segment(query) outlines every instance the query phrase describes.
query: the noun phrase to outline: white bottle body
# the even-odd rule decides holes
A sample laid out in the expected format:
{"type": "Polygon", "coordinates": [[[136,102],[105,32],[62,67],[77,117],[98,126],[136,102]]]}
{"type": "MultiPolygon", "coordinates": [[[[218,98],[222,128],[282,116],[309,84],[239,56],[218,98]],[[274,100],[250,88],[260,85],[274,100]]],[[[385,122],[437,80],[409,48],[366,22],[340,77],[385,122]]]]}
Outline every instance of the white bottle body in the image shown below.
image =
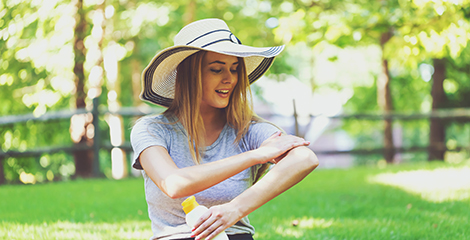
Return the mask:
{"type": "MultiPolygon", "coordinates": [[[[188,225],[192,228],[193,228],[196,222],[208,209],[207,207],[199,205],[186,215],[186,221],[188,225]]],[[[212,239],[215,240],[229,240],[224,230],[224,232],[222,232],[212,239]]]]}

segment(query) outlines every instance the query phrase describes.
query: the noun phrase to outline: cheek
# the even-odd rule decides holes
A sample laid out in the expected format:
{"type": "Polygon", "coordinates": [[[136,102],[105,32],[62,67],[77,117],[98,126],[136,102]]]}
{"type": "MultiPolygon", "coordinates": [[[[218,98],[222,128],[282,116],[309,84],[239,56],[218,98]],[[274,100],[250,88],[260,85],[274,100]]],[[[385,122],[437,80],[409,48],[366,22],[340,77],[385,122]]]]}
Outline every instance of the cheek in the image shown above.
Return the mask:
{"type": "Polygon", "coordinates": [[[216,85],[212,83],[214,82],[208,81],[204,82],[203,80],[202,85],[202,98],[207,100],[209,98],[213,97],[215,93],[215,91],[216,85]]]}
{"type": "Polygon", "coordinates": [[[211,83],[210,78],[209,78],[203,74],[201,77],[202,77],[201,82],[202,80],[202,88],[203,94],[207,92],[211,87],[211,83]]]}
{"type": "Polygon", "coordinates": [[[236,86],[238,83],[238,74],[235,74],[233,78],[233,86],[236,86]]]}
{"type": "Polygon", "coordinates": [[[242,87],[244,86],[240,86],[245,84],[243,84],[243,81],[239,81],[238,76],[236,76],[233,82],[234,89],[236,87],[242,87]]]}
{"type": "Polygon", "coordinates": [[[209,95],[210,91],[210,89],[207,85],[203,85],[202,88],[202,97],[204,98],[209,95]]]}

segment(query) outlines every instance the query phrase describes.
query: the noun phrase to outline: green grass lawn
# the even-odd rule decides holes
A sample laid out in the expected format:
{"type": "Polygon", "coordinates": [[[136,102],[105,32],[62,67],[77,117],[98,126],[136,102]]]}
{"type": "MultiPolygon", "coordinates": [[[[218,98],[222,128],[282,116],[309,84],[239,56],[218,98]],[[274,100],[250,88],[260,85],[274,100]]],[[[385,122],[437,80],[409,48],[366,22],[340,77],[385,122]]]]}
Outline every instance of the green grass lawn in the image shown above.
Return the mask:
{"type": "MultiPolygon", "coordinates": [[[[388,166],[382,169],[374,167],[361,167],[349,169],[316,170],[298,185],[273,200],[250,215],[250,220],[257,230],[256,239],[430,239],[470,239],[470,186],[461,183],[470,183],[470,162],[457,165],[443,163],[422,163],[410,165],[388,166]],[[429,184],[405,190],[401,187],[378,183],[377,177],[386,173],[399,179],[409,181],[406,186],[429,182],[429,184]],[[400,173],[414,173],[414,178],[406,180],[400,173]]],[[[150,223],[147,216],[143,185],[141,178],[116,181],[103,179],[97,180],[84,180],[32,185],[14,185],[0,186],[0,239],[148,239],[151,235],[150,223]]]]}

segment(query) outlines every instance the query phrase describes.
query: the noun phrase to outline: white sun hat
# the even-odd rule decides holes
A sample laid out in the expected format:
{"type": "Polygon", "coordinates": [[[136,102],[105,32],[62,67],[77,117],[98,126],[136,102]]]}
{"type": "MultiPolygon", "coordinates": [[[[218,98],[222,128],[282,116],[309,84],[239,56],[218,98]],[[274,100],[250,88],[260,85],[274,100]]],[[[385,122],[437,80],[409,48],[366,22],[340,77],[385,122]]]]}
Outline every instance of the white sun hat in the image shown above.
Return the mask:
{"type": "Polygon", "coordinates": [[[178,34],[174,37],[174,46],[165,49],[161,51],[155,56],[144,70],[142,74],[142,79],[143,89],[141,95],[141,99],[165,107],[169,107],[174,97],[175,88],[176,70],[177,66],[187,57],[201,50],[205,50],[238,57],[243,57],[245,62],[247,74],[250,84],[260,78],[269,68],[272,64],[275,57],[284,49],[284,45],[273,47],[265,47],[261,48],[242,45],[240,41],[230,30],[225,22],[219,19],[204,19],[189,24],[182,28],[178,34]]]}

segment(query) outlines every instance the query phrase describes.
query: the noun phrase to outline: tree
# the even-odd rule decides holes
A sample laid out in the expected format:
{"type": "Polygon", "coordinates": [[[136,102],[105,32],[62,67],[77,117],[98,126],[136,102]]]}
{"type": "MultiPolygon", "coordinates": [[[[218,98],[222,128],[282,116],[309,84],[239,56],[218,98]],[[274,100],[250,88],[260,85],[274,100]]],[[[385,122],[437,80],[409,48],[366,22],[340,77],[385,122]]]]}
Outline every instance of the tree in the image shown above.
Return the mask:
{"type": "MultiPolygon", "coordinates": [[[[378,102],[381,109],[384,113],[390,113],[394,110],[393,105],[390,83],[391,79],[389,69],[388,59],[382,56],[382,68],[381,75],[377,77],[377,92],[378,102]]],[[[392,125],[393,124],[391,119],[386,119],[384,122],[384,157],[387,163],[393,163],[395,153],[393,140],[392,125]]],[[[385,45],[391,38],[393,35],[391,28],[388,32],[381,33],[380,44],[382,51],[384,51],[385,45]]]]}
{"type": "MultiPolygon", "coordinates": [[[[296,1],[299,7],[297,11],[288,17],[285,17],[284,26],[282,22],[276,32],[280,35],[290,34],[297,41],[305,41],[313,48],[315,48],[325,41],[340,47],[353,46],[361,46],[369,44],[375,44],[380,46],[383,52],[382,57],[382,70],[379,76],[377,76],[377,103],[381,111],[387,114],[393,110],[393,104],[390,86],[391,77],[389,71],[389,61],[390,57],[385,52],[390,40],[394,34],[396,23],[390,20],[394,13],[394,10],[399,7],[397,3],[386,1],[333,1],[328,3],[322,2],[321,3],[315,2],[307,3],[296,1]],[[319,32],[321,37],[317,37],[309,41],[313,37],[315,32],[319,32]],[[298,34],[303,32],[307,34],[298,34]],[[312,22],[314,24],[306,24],[312,22]]],[[[387,162],[393,162],[394,154],[392,127],[392,121],[388,118],[385,122],[383,134],[385,152],[384,157],[387,162]]]]}
{"type": "MultiPolygon", "coordinates": [[[[33,112],[37,117],[49,110],[91,107],[92,98],[100,95],[100,104],[109,108],[124,106],[148,106],[138,98],[141,90],[140,75],[145,66],[159,50],[173,45],[173,36],[189,21],[210,17],[223,18],[244,44],[258,46],[289,44],[282,56],[276,60],[268,73],[274,75],[284,73],[301,75],[300,66],[315,63],[315,54],[329,43],[341,47],[375,46],[382,51],[382,74],[377,74],[375,83],[368,87],[354,86],[355,96],[349,100],[347,107],[355,111],[429,110],[435,101],[438,106],[467,107],[469,93],[468,50],[469,15],[468,1],[372,1],[368,0],[324,1],[295,0],[291,1],[215,1],[211,0],[191,1],[158,1],[84,0],[65,1],[33,0],[9,1],[1,0],[0,5],[0,94],[0,116],[33,112]],[[434,79],[438,79],[440,68],[432,59],[444,59],[446,77],[432,82],[445,93],[447,103],[438,105],[438,97],[431,105],[431,82],[422,81],[418,67],[435,65],[434,79]],[[300,62],[291,51],[294,44],[304,44],[312,55],[307,64],[300,62]]],[[[91,116],[73,117],[79,124],[78,130],[69,134],[70,122],[38,123],[0,127],[0,140],[2,151],[19,150],[52,145],[72,145],[73,141],[92,144],[93,128],[91,116]]],[[[84,177],[90,176],[92,159],[89,152],[74,158],[66,154],[46,154],[39,158],[5,159],[3,166],[7,182],[15,181],[23,173],[37,174],[37,179],[51,180],[69,177],[72,173],[84,177]]],[[[392,121],[387,120],[384,127],[377,125],[368,128],[380,128],[385,148],[389,150],[385,157],[389,162],[393,155],[392,121]]],[[[403,140],[433,145],[430,135],[423,140],[419,132],[426,128],[434,129],[423,121],[407,128],[413,128],[403,140]]],[[[128,141],[133,119],[120,119],[119,129],[128,141]]],[[[308,80],[315,92],[319,88],[313,77],[308,80]]],[[[353,130],[359,135],[366,135],[363,127],[353,130]]],[[[106,129],[101,136],[106,141],[111,133],[106,129]]],[[[111,120],[106,116],[100,123],[110,125],[111,120]]],[[[446,145],[445,134],[441,134],[440,144],[446,145]]],[[[101,151],[103,162],[107,162],[107,152],[101,151]]],[[[343,87],[331,84],[331,89],[343,87]]]]}
{"type": "MultiPolygon", "coordinates": [[[[432,59],[439,59],[451,56],[458,59],[458,54],[468,41],[468,22],[464,16],[468,12],[468,1],[459,2],[437,1],[374,1],[362,0],[360,1],[332,1],[328,2],[308,1],[294,1],[295,8],[286,16],[281,17],[279,26],[275,31],[280,37],[290,35],[293,41],[299,42],[303,41],[309,44],[313,49],[318,48],[323,40],[341,47],[351,46],[378,45],[382,48],[382,72],[377,77],[377,99],[378,107],[385,113],[395,110],[394,105],[409,108],[406,103],[410,98],[399,93],[406,92],[404,85],[392,84],[395,79],[407,76],[410,81],[422,81],[416,76],[419,63],[428,62],[432,59]],[[398,97],[392,98],[392,92],[398,93],[393,95],[398,97]]],[[[393,161],[394,152],[393,147],[392,124],[391,120],[385,120],[384,137],[385,158],[387,162],[393,161]]],[[[440,120],[433,120],[431,131],[431,145],[438,141],[440,145],[445,144],[445,134],[434,125],[440,120]]],[[[436,72],[434,84],[438,85],[444,83],[443,75],[436,72]]],[[[446,99],[437,97],[433,101],[434,107],[447,105],[438,101],[446,99]]],[[[428,89],[428,95],[436,96],[435,91],[430,95],[430,88],[422,86],[421,91],[428,89]]],[[[444,65],[440,64],[434,67],[440,71],[444,65]]],[[[419,103],[413,110],[422,110],[419,103]]],[[[435,90],[443,86],[435,86],[435,90]]],[[[412,83],[402,82],[408,85],[412,83]]]]}
{"type": "MultiPolygon", "coordinates": [[[[443,86],[444,81],[446,78],[446,63],[445,59],[433,59],[434,70],[432,88],[431,94],[433,99],[432,106],[432,111],[443,108],[446,103],[447,98],[443,86]]],[[[430,137],[429,154],[428,159],[431,160],[437,160],[435,159],[443,160],[445,152],[446,147],[445,142],[445,127],[443,121],[439,119],[430,119],[430,137]]]]}
{"type": "MultiPolygon", "coordinates": [[[[76,7],[77,11],[76,16],[76,23],[74,31],[75,35],[74,44],[74,67],[73,71],[75,76],[75,86],[76,90],[75,97],[75,107],[78,109],[86,107],[86,101],[87,94],[85,90],[85,85],[86,79],[84,66],[86,58],[86,48],[84,42],[87,35],[87,28],[86,13],[83,6],[83,0],[76,0],[76,7]]],[[[93,142],[93,137],[88,134],[94,127],[92,123],[92,118],[90,114],[74,115],[71,120],[71,136],[76,146],[92,146],[93,142]]],[[[93,150],[78,150],[73,153],[75,164],[75,177],[91,177],[93,170],[93,150]]]]}
{"type": "MultiPolygon", "coordinates": [[[[2,56],[0,60],[0,101],[2,105],[0,109],[0,115],[7,115],[32,113],[36,116],[40,116],[50,109],[63,109],[69,107],[71,93],[74,89],[73,79],[71,78],[73,66],[73,49],[71,43],[73,30],[67,31],[73,21],[73,11],[72,6],[64,1],[29,1],[0,1],[0,52],[2,56]]],[[[71,143],[68,131],[68,123],[61,122],[47,123],[40,123],[29,122],[22,124],[0,126],[0,140],[2,151],[14,150],[18,151],[51,145],[62,145],[71,143]]],[[[35,174],[37,181],[67,178],[71,173],[69,166],[72,160],[67,156],[61,153],[52,155],[47,154],[39,158],[6,158],[3,162],[5,177],[8,182],[17,182],[20,175],[29,174],[35,174]]]]}
{"type": "MultiPolygon", "coordinates": [[[[462,6],[466,6],[469,2],[454,3],[445,1],[427,2],[426,1],[415,5],[417,9],[428,14],[428,22],[414,28],[416,29],[413,39],[413,43],[420,46],[421,56],[425,58],[431,58],[434,69],[432,80],[431,94],[432,98],[432,111],[449,107],[448,98],[444,86],[447,76],[447,71],[448,59],[457,59],[462,51],[465,47],[470,39],[466,34],[470,29],[468,20],[465,16],[465,10],[462,6]]],[[[430,126],[428,160],[444,160],[446,149],[446,122],[439,119],[430,119],[430,126]]]]}

